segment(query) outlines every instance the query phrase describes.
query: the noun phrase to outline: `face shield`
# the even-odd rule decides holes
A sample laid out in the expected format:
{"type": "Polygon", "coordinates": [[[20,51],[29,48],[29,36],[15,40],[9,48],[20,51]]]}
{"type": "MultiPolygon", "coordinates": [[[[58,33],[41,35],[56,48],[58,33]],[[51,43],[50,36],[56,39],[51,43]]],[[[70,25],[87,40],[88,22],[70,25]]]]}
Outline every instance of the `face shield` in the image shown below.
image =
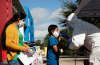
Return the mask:
{"type": "Polygon", "coordinates": [[[74,29],[73,25],[69,22],[71,21],[68,21],[67,19],[65,20],[66,24],[67,31],[74,29]]]}

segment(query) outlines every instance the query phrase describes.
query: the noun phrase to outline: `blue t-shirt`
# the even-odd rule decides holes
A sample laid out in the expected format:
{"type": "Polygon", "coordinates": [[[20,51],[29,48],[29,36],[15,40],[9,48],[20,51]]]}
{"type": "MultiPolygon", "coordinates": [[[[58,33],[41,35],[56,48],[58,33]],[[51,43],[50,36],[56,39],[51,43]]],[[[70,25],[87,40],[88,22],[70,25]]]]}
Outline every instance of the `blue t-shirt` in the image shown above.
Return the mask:
{"type": "Polygon", "coordinates": [[[59,52],[56,53],[53,48],[53,45],[58,45],[58,41],[53,37],[50,37],[48,41],[47,52],[47,65],[58,65],[59,64],[58,60],[59,62],[59,52]]]}

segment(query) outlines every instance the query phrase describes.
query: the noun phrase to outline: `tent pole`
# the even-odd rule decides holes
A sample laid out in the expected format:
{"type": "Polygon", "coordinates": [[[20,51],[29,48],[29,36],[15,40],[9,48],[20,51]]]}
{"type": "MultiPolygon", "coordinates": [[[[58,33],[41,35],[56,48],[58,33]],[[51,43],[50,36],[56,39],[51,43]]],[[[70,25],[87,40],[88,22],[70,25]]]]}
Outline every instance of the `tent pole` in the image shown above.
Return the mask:
{"type": "Polygon", "coordinates": [[[75,65],[76,65],[76,48],[75,50],[75,65]]]}

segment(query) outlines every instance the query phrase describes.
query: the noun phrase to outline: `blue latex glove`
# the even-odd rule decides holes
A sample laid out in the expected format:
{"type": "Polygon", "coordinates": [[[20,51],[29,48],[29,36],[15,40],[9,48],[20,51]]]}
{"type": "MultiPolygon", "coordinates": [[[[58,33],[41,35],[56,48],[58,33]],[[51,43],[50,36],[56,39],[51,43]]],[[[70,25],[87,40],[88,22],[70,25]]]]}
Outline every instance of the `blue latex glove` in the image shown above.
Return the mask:
{"type": "Polygon", "coordinates": [[[68,47],[70,45],[71,41],[68,41],[68,47]]]}
{"type": "Polygon", "coordinates": [[[61,33],[61,36],[66,38],[67,40],[71,38],[65,33],[61,33]]]}

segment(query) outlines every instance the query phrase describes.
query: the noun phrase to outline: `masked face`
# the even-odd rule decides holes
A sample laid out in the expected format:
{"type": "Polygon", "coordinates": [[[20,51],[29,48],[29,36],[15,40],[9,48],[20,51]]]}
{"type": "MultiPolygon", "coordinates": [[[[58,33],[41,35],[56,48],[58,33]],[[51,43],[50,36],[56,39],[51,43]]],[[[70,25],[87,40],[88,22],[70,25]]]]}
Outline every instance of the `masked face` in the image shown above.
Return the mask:
{"type": "Polygon", "coordinates": [[[59,35],[59,33],[55,31],[54,31],[53,35],[55,36],[53,37],[58,37],[59,35]]]}
{"type": "Polygon", "coordinates": [[[25,22],[24,22],[21,20],[19,20],[19,28],[24,27],[25,22]]]}
{"type": "Polygon", "coordinates": [[[68,27],[69,30],[73,30],[73,28],[69,26],[68,27]]]}
{"type": "Polygon", "coordinates": [[[73,24],[72,26],[72,22],[71,24],[68,20],[64,21],[66,22],[67,31],[72,30],[74,29],[73,24]]]}
{"type": "Polygon", "coordinates": [[[52,32],[52,33],[54,37],[58,37],[59,35],[58,26],[55,30],[55,31],[52,32]]]}
{"type": "Polygon", "coordinates": [[[74,28],[74,26],[72,24],[74,23],[69,23],[71,22],[67,20],[65,21],[66,23],[66,27],[69,28],[69,25],[73,30],[74,28]]]}

